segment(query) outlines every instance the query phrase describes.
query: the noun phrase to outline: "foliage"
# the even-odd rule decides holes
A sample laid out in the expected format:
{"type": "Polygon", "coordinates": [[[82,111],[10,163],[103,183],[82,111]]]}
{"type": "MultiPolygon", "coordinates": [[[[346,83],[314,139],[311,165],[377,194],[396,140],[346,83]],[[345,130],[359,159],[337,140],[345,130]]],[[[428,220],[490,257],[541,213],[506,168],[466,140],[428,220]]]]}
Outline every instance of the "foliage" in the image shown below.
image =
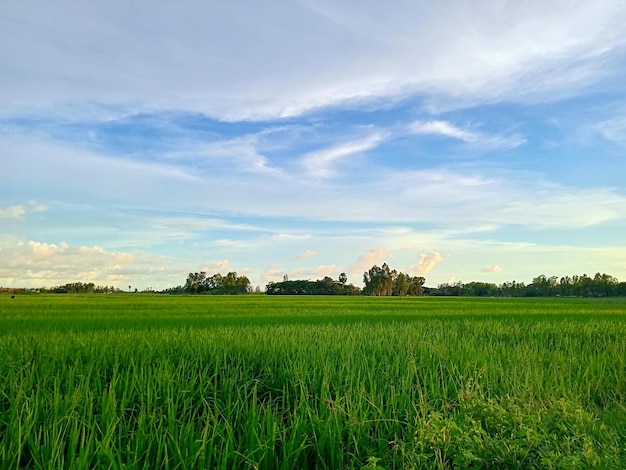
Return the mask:
{"type": "MultiPolygon", "coordinates": [[[[120,292],[120,289],[116,288],[113,286],[97,286],[92,282],[87,283],[79,282],[75,282],[71,283],[67,283],[64,285],[56,286],[49,290],[50,292],[59,293],[68,293],[72,294],[79,293],[85,293],[89,294],[96,293],[111,293],[120,292]]],[[[40,291],[46,291],[46,289],[40,289],[40,291]]]]}
{"type": "Polygon", "coordinates": [[[363,293],[367,295],[380,296],[405,296],[407,295],[418,296],[423,294],[425,279],[419,276],[414,277],[391,269],[385,262],[382,267],[374,266],[364,273],[363,281],[365,285],[363,293]]]}
{"type": "Polygon", "coordinates": [[[426,288],[426,295],[463,296],[495,296],[518,297],[605,297],[626,296],[626,282],[620,282],[612,275],[596,273],[593,278],[585,274],[561,277],[540,275],[532,279],[531,283],[527,285],[522,282],[506,282],[498,286],[494,283],[478,282],[463,283],[461,282],[440,284],[437,288],[426,288]]]}
{"type": "Polygon", "coordinates": [[[209,277],[206,276],[206,272],[200,272],[198,273],[189,273],[184,288],[185,292],[190,293],[225,294],[229,295],[240,294],[245,294],[250,292],[251,288],[249,279],[245,276],[238,276],[236,272],[229,272],[226,276],[216,273],[209,277]]]}
{"type": "Polygon", "coordinates": [[[351,284],[346,284],[348,278],[342,273],[337,282],[327,276],[320,280],[315,281],[303,280],[285,280],[281,282],[271,282],[266,285],[266,293],[269,295],[357,295],[361,293],[361,290],[351,284]]]}

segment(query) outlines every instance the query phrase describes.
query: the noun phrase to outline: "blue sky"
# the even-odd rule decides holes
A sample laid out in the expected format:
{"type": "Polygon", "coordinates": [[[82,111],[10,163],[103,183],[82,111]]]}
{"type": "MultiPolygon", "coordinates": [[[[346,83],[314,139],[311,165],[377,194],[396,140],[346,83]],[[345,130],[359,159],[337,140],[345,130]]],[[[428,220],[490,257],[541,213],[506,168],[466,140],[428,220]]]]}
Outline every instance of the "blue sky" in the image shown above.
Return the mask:
{"type": "Polygon", "coordinates": [[[338,2],[334,1],[202,2],[190,0],[158,5],[147,1],[92,3],[60,0],[53,8],[43,2],[4,2],[0,13],[0,286],[41,287],[81,281],[107,285],[162,288],[183,284],[189,271],[247,274],[254,286],[284,278],[316,279],[346,272],[350,282],[361,286],[363,271],[383,261],[402,271],[426,277],[427,285],[459,281],[531,281],[534,276],[607,273],[626,281],[626,6],[620,1],[544,1],[338,2]]]}

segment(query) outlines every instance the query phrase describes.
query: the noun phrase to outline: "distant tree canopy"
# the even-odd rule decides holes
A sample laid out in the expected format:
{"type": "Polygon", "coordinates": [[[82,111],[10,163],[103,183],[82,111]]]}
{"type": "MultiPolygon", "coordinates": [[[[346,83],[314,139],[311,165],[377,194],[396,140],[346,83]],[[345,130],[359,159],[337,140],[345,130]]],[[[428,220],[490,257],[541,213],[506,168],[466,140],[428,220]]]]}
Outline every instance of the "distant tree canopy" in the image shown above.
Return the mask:
{"type": "MultiPolygon", "coordinates": [[[[531,283],[511,281],[500,284],[473,281],[468,283],[458,282],[440,284],[436,287],[425,287],[425,278],[420,276],[413,276],[391,269],[385,262],[381,267],[375,265],[363,274],[364,289],[347,283],[346,273],[341,273],[336,281],[327,276],[322,279],[314,281],[304,280],[290,280],[286,274],[281,282],[271,282],[266,285],[266,293],[272,295],[351,295],[390,296],[480,296],[503,297],[609,297],[626,296],[626,282],[621,282],[613,275],[597,273],[592,277],[585,274],[561,277],[540,275],[532,279],[531,283]]],[[[215,274],[208,276],[206,272],[188,273],[185,284],[163,290],[159,293],[176,294],[192,293],[197,294],[246,294],[254,291],[247,277],[230,271],[227,275],[215,274]]],[[[96,285],[92,282],[74,282],[49,288],[0,288],[0,292],[39,293],[119,293],[124,292],[117,286],[96,285]]],[[[146,292],[154,292],[150,287],[146,292]]],[[[261,292],[258,286],[256,292],[261,292]]]]}
{"type": "Polygon", "coordinates": [[[287,275],[282,282],[271,282],[266,285],[266,294],[273,295],[358,295],[362,292],[359,288],[347,283],[347,277],[345,273],[341,273],[337,281],[327,276],[320,280],[313,281],[305,280],[297,280],[289,281],[287,275]]]}
{"type": "Polygon", "coordinates": [[[120,290],[112,286],[97,286],[92,282],[87,283],[79,282],[73,282],[51,288],[50,291],[56,293],[110,293],[119,292],[120,290]]]}
{"type": "Polygon", "coordinates": [[[426,288],[426,294],[436,296],[495,296],[518,297],[548,297],[552,296],[577,297],[598,297],[621,296],[626,295],[626,282],[619,282],[617,278],[607,274],[596,273],[593,278],[585,274],[561,277],[540,275],[534,278],[530,284],[513,281],[497,285],[493,283],[477,282],[464,283],[460,282],[440,284],[437,288],[426,288]]]}
{"type": "Polygon", "coordinates": [[[199,294],[203,293],[210,294],[245,294],[250,292],[251,288],[249,279],[245,276],[238,276],[236,272],[230,272],[224,276],[218,273],[207,278],[206,272],[201,272],[197,273],[189,273],[183,290],[188,293],[194,293],[199,294]]]}
{"type": "Polygon", "coordinates": [[[393,270],[385,263],[380,267],[375,265],[364,273],[363,280],[365,286],[362,292],[366,295],[377,296],[419,296],[424,294],[424,288],[425,278],[420,276],[412,276],[393,270]]]}

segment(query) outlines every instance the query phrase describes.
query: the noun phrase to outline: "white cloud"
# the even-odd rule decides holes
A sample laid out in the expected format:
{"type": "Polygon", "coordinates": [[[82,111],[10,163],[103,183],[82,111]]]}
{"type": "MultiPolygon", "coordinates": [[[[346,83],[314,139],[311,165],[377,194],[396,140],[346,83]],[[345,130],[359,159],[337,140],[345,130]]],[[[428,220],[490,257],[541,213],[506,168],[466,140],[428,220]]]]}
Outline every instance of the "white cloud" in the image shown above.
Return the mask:
{"type": "Polygon", "coordinates": [[[617,118],[608,120],[603,122],[597,126],[597,128],[603,137],[608,140],[616,142],[622,144],[626,144],[626,117],[619,117],[617,118]]]}
{"type": "Polygon", "coordinates": [[[29,212],[36,212],[45,211],[47,208],[47,206],[33,202],[30,202],[26,205],[16,205],[3,208],[0,208],[0,218],[19,219],[23,219],[25,215],[29,212]]]}
{"type": "Polygon", "coordinates": [[[12,206],[4,208],[5,209],[0,209],[0,218],[7,218],[22,219],[26,212],[26,207],[22,205],[15,205],[17,206],[12,206]]]}
{"type": "Polygon", "coordinates": [[[341,160],[353,155],[357,155],[372,149],[379,145],[387,137],[379,132],[360,139],[342,143],[327,149],[317,151],[307,154],[302,158],[302,162],[308,173],[313,176],[320,177],[328,177],[334,175],[333,165],[335,165],[341,160]]]}
{"type": "Polygon", "coordinates": [[[124,275],[136,268],[140,261],[134,254],[115,251],[109,251],[97,246],[71,246],[64,242],[57,244],[33,241],[27,241],[5,246],[0,250],[4,261],[0,271],[0,284],[4,283],[40,287],[58,285],[68,282],[81,281],[95,281],[108,284],[114,276],[124,275]]]}
{"type": "MultiPolygon", "coordinates": [[[[585,227],[626,220],[626,197],[616,189],[599,187],[580,188],[551,183],[538,178],[537,174],[520,172],[491,176],[485,170],[468,173],[466,169],[386,170],[364,166],[360,168],[358,185],[348,184],[350,175],[339,181],[325,179],[312,181],[294,174],[292,178],[284,179],[268,175],[251,177],[234,171],[229,174],[193,174],[188,170],[168,164],[117,159],[44,140],[32,142],[16,136],[0,140],[0,152],[7,157],[0,181],[3,190],[18,198],[35,198],[39,200],[86,200],[95,208],[135,207],[214,214],[243,214],[256,216],[295,217],[321,221],[396,223],[402,222],[441,224],[445,226],[495,226],[512,225],[541,228],[585,227]]],[[[277,237],[308,238],[310,234],[291,232],[281,234],[275,231],[277,237]]],[[[182,237],[190,232],[181,229],[182,237]]],[[[15,216],[19,209],[10,209],[15,216]]]]}
{"type": "Polygon", "coordinates": [[[374,265],[379,265],[387,261],[391,254],[386,248],[379,247],[372,249],[365,253],[359,256],[355,263],[351,264],[347,269],[348,271],[353,272],[363,272],[369,269],[374,265]]]}
{"type": "Polygon", "coordinates": [[[204,265],[200,271],[203,271],[209,274],[219,273],[223,275],[227,274],[228,272],[233,270],[230,264],[230,261],[226,259],[222,260],[217,260],[212,262],[207,265],[204,265]]]}
{"type": "Polygon", "coordinates": [[[428,121],[416,121],[409,125],[409,130],[415,134],[436,135],[457,139],[483,150],[510,149],[518,147],[525,143],[526,139],[518,135],[513,135],[509,136],[496,134],[492,135],[486,134],[478,131],[465,129],[458,127],[447,121],[434,120],[428,121]]]}
{"type": "Polygon", "coordinates": [[[459,2],[451,0],[435,3],[405,2],[390,9],[387,5],[339,3],[331,1],[249,4],[186,1],[156,6],[148,2],[86,5],[66,0],[45,11],[27,2],[0,5],[0,14],[5,20],[0,36],[3,47],[0,59],[10,73],[0,77],[0,107],[6,111],[32,109],[51,102],[52,108],[71,103],[118,103],[141,109],[165,108],[194,110],[224,119],[261,119],[297,115],[312,109],[346,103],[396,98],[414,94],[427,94],[437,99],[488,101],[538,94],[549,97],[555,91],[571,89],[597,80],[599,67],[606,65],[604,59],[624,47],[626,9],[621,2],[606,0],[591,2],[459,2]]]}
{"type": "Polygon", "coordinates": [[[417,134],[427,134],[440,135],[455,138],[470,143],[474,142],[478,139],[478,135],[474,132],[468,131],[460,128],[446,121],[441,121],[435,120],[433,121],[415,121],[409,126],[411,131],[417,134]]]}
{"type": "Polygon", "coordinates": [[[417,263],[413,265],[408,269],[408,273],[413,275],[424,276],[437,266],[443,259],[442,255],[438,252],[434,251],[431,251],[427,254],[420,254],[417,263]]]}
{"type": "Polygon", "coordinates": [[[281,175],[279,169],[272,167],[267,158],[258,151],[258,135],[247,135],[232,139],[207,143],[190,144],[185,148],[165,153],[163,158],[167,161],[188,163],[201,168],[218,169],[222,171],[226,168],[233,168],[239,171],[253,173],[264,173],[276,175],[281,175]]]}
{"type": "Polygon", "coordinates": [[[481,271],[488,273],[499,273],[503,271],[502,267],[501,267],[498,265],[490,265],[486,267],[481,271]]]}
{"type": "Polygon", "coordinates": [[[311,250],[307,250],[297,255],[294,259],[297,260],[302,260],[310,258],[317,256],[318,253],[315,251],[311,250]]]}
{"type": "Polygon", "coordinates": [[[313,271],[316,278],[317,279],[325,277],[334,277],[336,270],[336,264],[323,264],[316,267],[313,271]]]}

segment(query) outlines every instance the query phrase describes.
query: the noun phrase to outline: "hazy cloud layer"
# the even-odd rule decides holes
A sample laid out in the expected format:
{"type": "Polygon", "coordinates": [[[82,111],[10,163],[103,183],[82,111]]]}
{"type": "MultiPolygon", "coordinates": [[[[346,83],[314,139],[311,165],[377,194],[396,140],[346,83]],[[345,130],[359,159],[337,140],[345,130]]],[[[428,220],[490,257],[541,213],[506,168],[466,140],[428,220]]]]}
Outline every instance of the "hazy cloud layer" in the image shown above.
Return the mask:
{"type": "Polygon", "coordinates": [[[80,103],[117,103],[136,108],[190,109],[225,119],[263,119],[297,115],[312,109],[351,102],[399,98],[414,93],[425,93],[444,103],[536,96],[548,96],[553,91],[563,92],[596,79],[605,61],[624,47],[626,9],[621,1],[608,0],[586,3],[567,1],[545,2],[470,2],[404,3],[391,10],[387,4],[356,5],[326,1],[232,5],[186,1],[156,7],[148,1],[94,5],[68,0],[56,3],[54,8],[33,8],[29,3],[5,4],[0,10],[3,20],[0,39],[4,45],[0,58],[6,72],[0,80],[0,102],[5,110],[41,108],[46,103],[73,105],[80,103]]]}

